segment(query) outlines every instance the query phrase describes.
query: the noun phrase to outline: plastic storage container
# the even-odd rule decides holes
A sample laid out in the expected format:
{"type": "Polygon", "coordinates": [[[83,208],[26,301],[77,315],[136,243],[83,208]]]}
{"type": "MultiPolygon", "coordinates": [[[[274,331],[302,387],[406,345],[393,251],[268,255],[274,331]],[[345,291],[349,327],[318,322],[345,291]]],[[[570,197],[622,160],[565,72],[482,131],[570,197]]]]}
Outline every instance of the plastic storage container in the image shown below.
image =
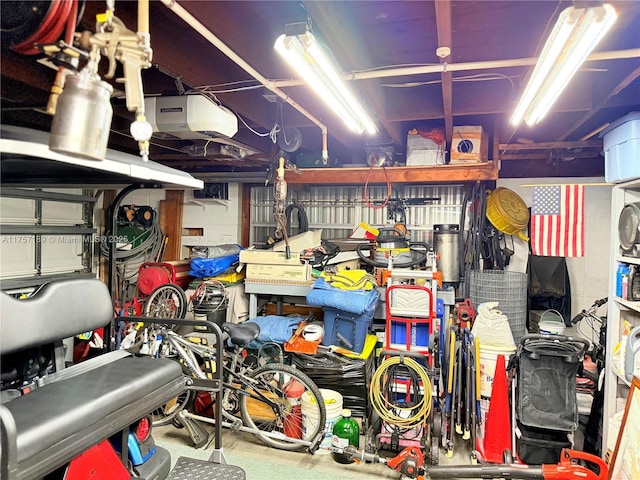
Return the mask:
{"type": "Polygon", "coordinates": [[[607,182],[618,183],[640,177],[640,163],[638,159],[640,156],[640,112],[633,112],[621,118],[614,122],[605,130],[600,135],[603,139],[603,148],[605,156],[605,178],[607,182]]]}
{"type": "Polygon", "coordinates": [[[625,276],[628,276],[629,272],[629,266],[623,263],[619,263],[616,272],[616,296],[623,299],[623,280],[625,276]]]}
{"type": "Polygon", "coordinates": [[[322,343],[324,345],[334,345],[358,353],[362,352],[368,331],[374,314],[375,308],[371,309],[363,314],[358,315],[343,311],[324,307],[324,337],[322,343]]]}
{"type": "Polygon", "coordinates": [[[634,376],[640,372],[640,326],[633,329],[628,335],[626,344],[624,365],[625,371],[625,377],[630,383],[634,376]]]}

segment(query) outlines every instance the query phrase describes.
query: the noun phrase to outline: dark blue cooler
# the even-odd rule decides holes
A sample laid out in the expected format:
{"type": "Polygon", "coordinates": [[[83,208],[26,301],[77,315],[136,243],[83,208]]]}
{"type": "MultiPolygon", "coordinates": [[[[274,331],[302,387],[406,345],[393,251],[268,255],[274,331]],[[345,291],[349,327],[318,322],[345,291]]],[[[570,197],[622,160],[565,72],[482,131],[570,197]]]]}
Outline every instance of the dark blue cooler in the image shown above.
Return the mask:
{"type": "Polygon", "coordinates": [[[324,335],[322,345],[332,345],[347,349],[357,353],[361,353],[374,315],[376,303],[372,307],[364,313],[359,315],[331,308],[324,307],[324,335]]]}

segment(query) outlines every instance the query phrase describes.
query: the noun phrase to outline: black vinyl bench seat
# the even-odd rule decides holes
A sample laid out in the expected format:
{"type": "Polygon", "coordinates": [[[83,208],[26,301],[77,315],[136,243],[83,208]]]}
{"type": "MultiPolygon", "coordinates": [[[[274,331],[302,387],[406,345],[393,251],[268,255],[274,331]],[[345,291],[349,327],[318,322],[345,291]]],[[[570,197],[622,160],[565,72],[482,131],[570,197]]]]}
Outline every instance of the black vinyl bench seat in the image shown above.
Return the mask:
{"type": "MultiPolygon", "coordinates": [[[[1,477],[7,480],[22,480],[37,479],[63,465],[91,446],[121,431],[162,404],[168,402],[185,390],[185,379],[180,365],[174,360],[135,356],[116,350],[52,374],[53,381],[43,378],[42,386],[0,405],[1,477]]],[[[32,299],[17,300],[2,293],[0,313],[0,350],[3,355],[102,327],[110,321],[113,315],[111,300],[105,285],[98,280],[84,279],[47,284],[32,299]]]]}
{"type": "Polygon", "coordinates": [[[51,458],[61,458],[60,466],[87,448],[87,444],[96,443],[123,429],[155,408],[160,403],[165,403],[182,392],[185,385],[180,365],[175,361],[132,356],[119,359],[73,377],[49,384],[1,405],[3,425],[11,420],[16,430],[5,432],[14,438],[16,455],[15,464],[18,468],[16,479],[36,478],[51,468],[51,458]]]}

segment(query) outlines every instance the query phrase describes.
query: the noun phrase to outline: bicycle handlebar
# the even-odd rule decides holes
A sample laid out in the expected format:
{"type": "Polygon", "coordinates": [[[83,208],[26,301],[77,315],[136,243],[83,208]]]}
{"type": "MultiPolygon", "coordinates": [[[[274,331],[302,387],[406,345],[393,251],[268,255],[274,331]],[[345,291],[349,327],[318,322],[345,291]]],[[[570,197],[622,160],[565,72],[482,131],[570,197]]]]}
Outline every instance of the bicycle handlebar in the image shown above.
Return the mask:
{"type": "Polygon", "coordinates": [[[603,305],[608,302],[608,297],[605,297],[605,298],[598,300],[597,299],[594,303],[595,306],[599,307],[603,305]]]}
{"type": "Polygon", "coordinates": [[[595,315],[595,312],[602,306],[607,303],[609,297],[604,297],[604,298],[596,300],[592,306],[587,310],[583,309],[579,314],[572,318],[571,323],[573,325],[577,324],[580,321],[585,317],[591,315],[595,315]]]}

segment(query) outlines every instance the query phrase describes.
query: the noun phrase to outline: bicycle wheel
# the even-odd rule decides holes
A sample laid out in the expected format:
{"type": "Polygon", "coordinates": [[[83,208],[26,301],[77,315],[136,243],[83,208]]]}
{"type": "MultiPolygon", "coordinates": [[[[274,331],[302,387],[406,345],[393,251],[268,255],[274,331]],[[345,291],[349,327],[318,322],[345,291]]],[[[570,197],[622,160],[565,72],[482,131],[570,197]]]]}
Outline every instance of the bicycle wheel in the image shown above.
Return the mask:
{"type": "Polygon", "coordinates": [[[144,312],[144,316],[157,318],[184,319],[187,311],[188,302],[184,290],[179,286],[171,283],[158,286],[145,300],[144,312]]]}
{"type": "Polygon", "coordinates": [[[172,423],[175,416],[179,411],[187,407],[192,401],[194,394],[194,392],[190,390],[186,390],[162,406],[156,409],[151,412],[152,424],[155,427],[165,425],[172,423]]]}
{"type": "Polygon", "coordinates": [[[301,450],[307,447],[295,440],[312,441],[325,430],[326,410],[319,388],[306,374],[290,366],[282,364],[266,364],[247,375],[255,381],[253,387],[244,387],[246,394],[240,396],[242,418],[246,426],[260,431],[254,434],[266,445],[283,450],[301,450]],[[306,409],[302,411],[303,404],[306,409]]]}

